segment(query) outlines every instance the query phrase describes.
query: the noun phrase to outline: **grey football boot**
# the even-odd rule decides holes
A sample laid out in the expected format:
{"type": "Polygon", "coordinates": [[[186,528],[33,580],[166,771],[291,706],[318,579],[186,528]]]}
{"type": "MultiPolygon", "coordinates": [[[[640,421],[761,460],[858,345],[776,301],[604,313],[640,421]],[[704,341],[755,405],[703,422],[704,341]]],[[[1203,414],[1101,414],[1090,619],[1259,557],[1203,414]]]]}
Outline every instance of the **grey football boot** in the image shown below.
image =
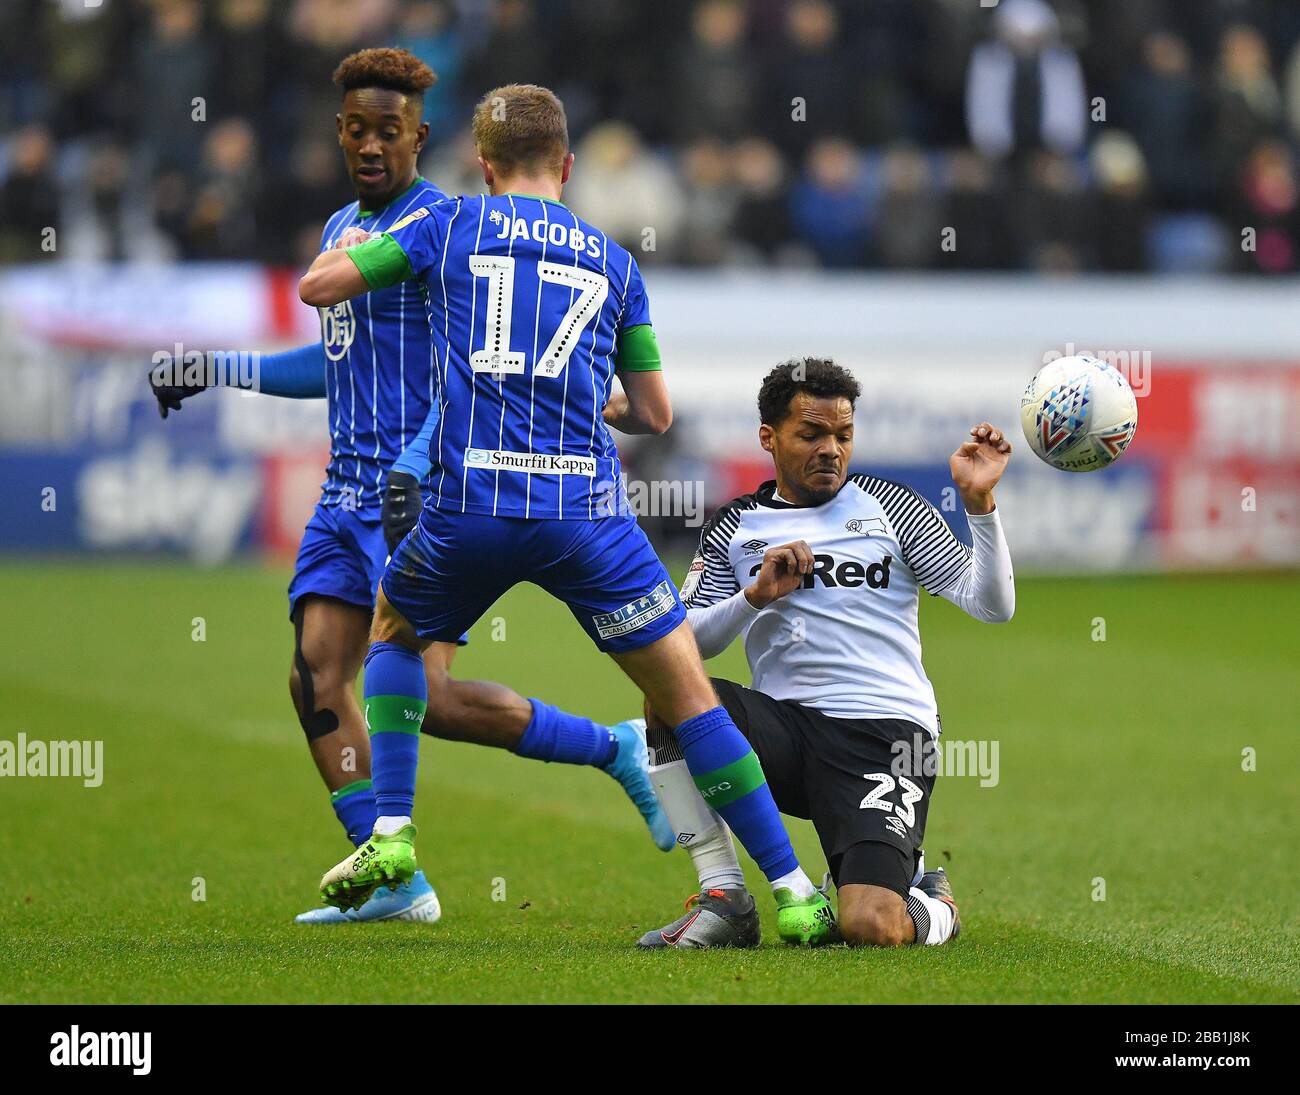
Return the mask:
{"type": "Polygon", "coordinates": [[[686,913],[671,924],[643,935],[636,945],[646,949],[672,948],[687,949],[728,948],[750,948],[759,946],[761,935],[759,916],[752,896],[743,888],[710,889],[701,892],[686,900],[686,913]]]}

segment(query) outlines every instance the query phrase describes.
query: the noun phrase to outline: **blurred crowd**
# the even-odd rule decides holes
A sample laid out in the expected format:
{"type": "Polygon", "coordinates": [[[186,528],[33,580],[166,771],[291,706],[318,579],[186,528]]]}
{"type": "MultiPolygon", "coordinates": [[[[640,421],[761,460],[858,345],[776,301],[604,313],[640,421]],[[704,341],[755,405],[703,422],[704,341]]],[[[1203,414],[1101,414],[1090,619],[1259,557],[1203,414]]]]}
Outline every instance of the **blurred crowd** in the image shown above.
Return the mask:
{"type": "Polygon", "coordinates": [[[255,260],[300,265],[318,250],[321,222],[350,196],[333,130],[339,95],[329,76],[342,55],[368,45],[404,45],[440,74],[426,106],[433,137],[421,171],[449,193],[481,191],[465,124],[472,104],[488,87],[512,81],[548,84],[566,101],[577,163],[566,201],[652,264],[819,266],[833,268],[1288,272],[1300,268],[1300,3],[1266,0],[1008,0],[988,8],[972,0],[10,0],[0,5],[0,262],[49,258],[43,229],[55,227],[62,257],[255,260]]]}

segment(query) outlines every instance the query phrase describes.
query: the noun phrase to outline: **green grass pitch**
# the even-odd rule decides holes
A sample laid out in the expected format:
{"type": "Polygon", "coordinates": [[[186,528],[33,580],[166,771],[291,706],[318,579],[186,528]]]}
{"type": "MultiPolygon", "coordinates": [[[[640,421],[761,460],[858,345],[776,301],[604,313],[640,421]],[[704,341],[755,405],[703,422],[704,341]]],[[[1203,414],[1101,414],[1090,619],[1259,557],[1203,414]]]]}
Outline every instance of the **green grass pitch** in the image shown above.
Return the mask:
{"type": "MultiPolygon", "coordinates": [[[[949,869],[963,914],[963,937],[945,948],[796,951],[777,946],[767,888],[749,867],[768,938],[756,953],[639,953],[631,945],[639,933],[674,916],[695,881],[685,853],[659,854],[611,779],[591,770],[538,764],[484,748],[423,740],[416,818],[423,830],[419,854],[445,905],[441,924],[302,928],[290,918],[315,903],[315,880],[347,851],[286,696],[290,648],[282,572],[245,567],[202,572],[164,565],[6,564],[0,570],[5,629],[0,667],[0,739],[103,739],[104,785],[90,789],[71,779],[0,778],[0,852],[8,880],[0,894],[0,948],[8,957],[0,1002],[443,1002],[1300,1001],[1300,918],[1295,901],[1300,675],[1296,671],[1297,577],[1022,580],[1017,618],[1007,627],[982,627],[942,601],[923,605],[922,636],[949,738],[999,741],[1000,783],[983,789],[976,778],[941,778],[930,816],[926,858],[949,869]],[[194,618],[204,618],[206,641],[193,641],[194,618]],[[1105,619],[1106,641],[1092,640],[1096,617],[1105,619]],[[1256,771],[1243,771],[1245,748],[1255,750],[1256,771]]],[[[636,694],[555,602],[524,586],[498,604],[457,660],[460,675],[490,677],[608,722],[637,713],[636,694]],[[493,641],[490,617],[504,619],[505,641],[493,641]]],[[[825,866],[810,825],[791,821],[796,846],[811,874],[825,866]]],[[[742,653],[733,647],[712,669],[746,681],[742,653]]]]}

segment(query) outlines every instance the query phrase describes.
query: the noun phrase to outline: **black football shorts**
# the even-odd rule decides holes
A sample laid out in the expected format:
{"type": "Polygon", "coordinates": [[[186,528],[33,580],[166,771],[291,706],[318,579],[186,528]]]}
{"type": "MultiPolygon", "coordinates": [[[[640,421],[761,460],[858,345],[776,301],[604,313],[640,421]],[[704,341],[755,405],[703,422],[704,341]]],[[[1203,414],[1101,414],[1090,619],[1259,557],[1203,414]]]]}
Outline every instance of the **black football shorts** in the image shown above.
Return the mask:
{"type": "Polygon", "coordinates": [[[935,776],[925,773],[916,747],[918,740],[926,750],[932,736],[922,726],[903,719],[836,719],[795,701],[781,700],[726,680],[712,679],[722,703],[756,752],[778,808],[784,813],[813,821],[836,885],[861,884],[884,886],[906,897],[920,854],[935,776]]]}

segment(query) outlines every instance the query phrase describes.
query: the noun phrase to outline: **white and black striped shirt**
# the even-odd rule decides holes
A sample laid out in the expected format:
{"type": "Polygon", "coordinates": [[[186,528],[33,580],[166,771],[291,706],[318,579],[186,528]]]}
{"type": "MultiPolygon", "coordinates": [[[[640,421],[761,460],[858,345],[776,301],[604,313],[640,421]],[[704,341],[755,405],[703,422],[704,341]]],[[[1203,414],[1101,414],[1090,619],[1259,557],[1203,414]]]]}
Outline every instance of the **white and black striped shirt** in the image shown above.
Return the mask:
{"type": "Polygon", "coordinates": [[[953,601],[976,617],[992,622],[1009,619],[1015,603],[1010,560],[997,513],[969,516],[976,550],[963,546],[934,507],[908,486],[870,476],[852,475],[833,499],[819,506],[799,507],[778,498],[773,481],[723,506],[704,529],[699,550],[681,592],[704,656],[716,654],[742,631],[755,688],[775,698],[793,700],[840,718],[905,718],[938,733],[939,724],[933,689],[922,666],[917,610],[920,588],[953,601]],[[815,570],[800,587],[761,610],[752,609],[741,591],[753,582],[768,548],[805,540],[815,553],[815,570]]]}

